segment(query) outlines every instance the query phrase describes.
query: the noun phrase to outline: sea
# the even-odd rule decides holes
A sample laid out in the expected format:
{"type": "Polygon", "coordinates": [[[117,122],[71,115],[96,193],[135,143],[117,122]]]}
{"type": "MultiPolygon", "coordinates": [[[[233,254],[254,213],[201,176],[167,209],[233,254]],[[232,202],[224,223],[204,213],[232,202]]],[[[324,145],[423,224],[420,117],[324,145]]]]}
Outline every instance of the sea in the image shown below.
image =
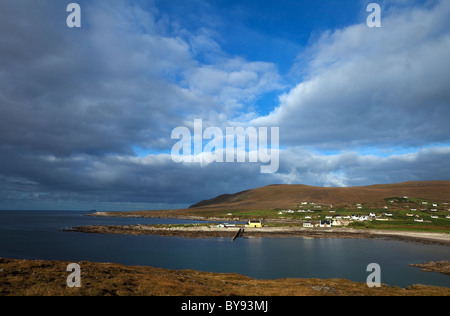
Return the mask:
{"type": "Polygon", "coordinates": [[[225,273],[236,273],[259,279],[300,278],[319,278],[323,279],[342,278],[359,282],[366,282],[372,271],[367,268],[372,263],[379,264],[381,283],[393,286],[405,287],[416,284],[432,285],[450,287],[450,276],[434,272],[426,272],[409,264],[446,260],[450,260],[450,247],[412,242],[381,239],[319,239],[297,238],[239,238],[232,242],[231,238],[208,238],[192,239],[180,237],[115,235],[94,234],[66,231],[68,227],[91,225],[158,224],[200,223],[199,222],[177,219],[98,217],[86,216],[90,212],[80,211],[0,211],[0,258],[25,259],[62,260],[76,263],[82,261],[106,262],[180,270],[191,269],[202,271],[225,273]]]}

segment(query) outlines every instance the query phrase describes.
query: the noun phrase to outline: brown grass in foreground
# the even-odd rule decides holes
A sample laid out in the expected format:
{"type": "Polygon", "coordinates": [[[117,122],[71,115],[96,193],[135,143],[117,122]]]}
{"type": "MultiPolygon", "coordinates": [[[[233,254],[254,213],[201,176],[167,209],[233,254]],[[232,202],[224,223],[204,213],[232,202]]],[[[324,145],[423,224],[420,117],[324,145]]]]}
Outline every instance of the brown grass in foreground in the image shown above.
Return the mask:
{"type": "Polygon", "coordinates": [[[69,262],[56,261],[0,259],[0,296],[109,296],[113,295],[122,296],[268,296],[406,296],[450,296],[450,288],[418,285],[411,286],[406,289],[384,285],[379,288],[370,288],[364,283],[359,283],[341,279],[297,279],[257,280],[237,274],[225,274],[202,272],[187,270],[178,271],[161,269],[149,267],[130,266],[108,263],[77,262],[81,268],[81,288],[69,288],[66,284],[66,280],[70,273],[65,271],[69,262]]]}

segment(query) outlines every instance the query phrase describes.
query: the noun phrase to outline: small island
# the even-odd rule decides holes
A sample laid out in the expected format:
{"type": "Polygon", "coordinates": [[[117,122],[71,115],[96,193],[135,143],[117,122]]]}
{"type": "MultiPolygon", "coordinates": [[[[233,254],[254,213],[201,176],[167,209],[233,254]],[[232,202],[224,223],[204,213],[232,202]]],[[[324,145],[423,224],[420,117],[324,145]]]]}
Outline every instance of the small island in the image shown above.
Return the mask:
{"type": "Polygon", "coordinates": [[[448,261],[431,261],[431,262],[419,264],[410,264],[410,266],[417,267],[421,268],[423,271],[432,272],[437,272],[450,275],[450,262],[448,261]]]}

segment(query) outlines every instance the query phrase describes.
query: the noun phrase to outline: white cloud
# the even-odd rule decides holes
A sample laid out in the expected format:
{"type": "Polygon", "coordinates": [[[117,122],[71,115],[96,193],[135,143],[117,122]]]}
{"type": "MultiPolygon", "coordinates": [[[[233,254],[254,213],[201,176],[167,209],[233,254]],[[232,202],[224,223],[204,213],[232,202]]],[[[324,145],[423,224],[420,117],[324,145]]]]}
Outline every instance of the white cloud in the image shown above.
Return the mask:
{"type": "Polygon", "coordinates": [[[183,83],[190,91],[199,96],[205,96],[213,99],[214,101],[211,105],[215,105],[216,110],[220,113],[225,113],[229,119],[235,119],[244,113],[245,114],[249,103],[250,104],[261,95],[267,92],[278,90],[283,86],[280,84],[281,78],[274,64],[263,62],[249,62],[241,58],[224,58],[219,63],[212,65],[206,65],[191,69],[183,83]]]}
{"type": "Polygon", "coordinates": [[[450,23],[447,18],[450,13],[450,2],[440,1],[431,8],[408,8],[391,13],[383,17],[383,26],[379,29],[371,29],[365,25],[356,25],[332,32],[326,32],[303,54],[299,58],[307,59],[304,79],[287,93],[281,96],[279,106],[268,116],[255,119],[252,123],[259,125],[272,125],[284,127],[280,133],[283,144],[298,145],[311,145],[341,149],[365,145],[389,145],[420,146],[435,142],[445,142],[449,140],[450,95],[448,75],[450,71],[450,59],[446,57],[450,51],[450,23]]]}

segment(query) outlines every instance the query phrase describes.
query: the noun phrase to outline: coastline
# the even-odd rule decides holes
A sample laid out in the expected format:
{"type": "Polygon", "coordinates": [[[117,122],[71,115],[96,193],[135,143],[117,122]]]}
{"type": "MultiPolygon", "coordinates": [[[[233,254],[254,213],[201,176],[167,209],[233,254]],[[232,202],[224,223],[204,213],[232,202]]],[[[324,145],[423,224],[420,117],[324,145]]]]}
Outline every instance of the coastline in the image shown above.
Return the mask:
{"type": "MultiPolygon", "coordinates": [[[[352,238],[363,239],[380,238],[392,240],[410,241],[414,242],[450,246],[450,234],[438,233],[407,231],[377,230],[345,228],[306,228],[295,226],[246,228],[240,237],[251,237],[256,238],[275,237],[279,238],[288,237],[311,238],[352,238]]],[[[72,231],[86,233],[109,234],[148,235],[168,236],[190,238],[234,238],[240,227],[234,227],[220,228],[214,225],[115,225],[110,225],[100,226],[92,225],[90,226],[71,227],[68,231],[72,231]]]]}
{"type": "MultiPolygon", "coordinates": [[[[190,270],[172,270],[149,267],[128,266],[119,264],[83,261],[79,262],[82,270],[82,288],[68,288],[65,283],[68,273],[66,269],[68,262],[49,260],[25,260],[0,258],[0,296],[30,296],[34,295],[53,296],[107,296],[111,295],[126,296],[136,295],[147,296],[316,296],[388,296],[450,296],[450,288],[445,287],[421,285],[412,283],[404,288],[382,284],[381,288],[370,288],[364,283],[341,279],[288,279],[260,280],[237,274],[215,273],[190,270]]],[[[382,231],[348,228],[304,228],[300,226],[282,226],[278,227],[245,228],[243,238],[290,237],[299,238],[376,238],[393,239],[423,243],[450,245],[449,235],[436,233],[382,231]]],[[[204,238],[223,237],[230,241],[240,227],[219,228],[215,225],[207,223],[203,224],[169,225],[84,226],[69,228],[68,231],[88,233],[174,236],[188,238],[204,238]]],[[[444,273],[443,268],[447,269],[450,264],[437,263],[439,264],[425,263],[421,264],[433,271],[444,273]]],[[[419,268],[422,266],[410,264],[419,268]]]]}

